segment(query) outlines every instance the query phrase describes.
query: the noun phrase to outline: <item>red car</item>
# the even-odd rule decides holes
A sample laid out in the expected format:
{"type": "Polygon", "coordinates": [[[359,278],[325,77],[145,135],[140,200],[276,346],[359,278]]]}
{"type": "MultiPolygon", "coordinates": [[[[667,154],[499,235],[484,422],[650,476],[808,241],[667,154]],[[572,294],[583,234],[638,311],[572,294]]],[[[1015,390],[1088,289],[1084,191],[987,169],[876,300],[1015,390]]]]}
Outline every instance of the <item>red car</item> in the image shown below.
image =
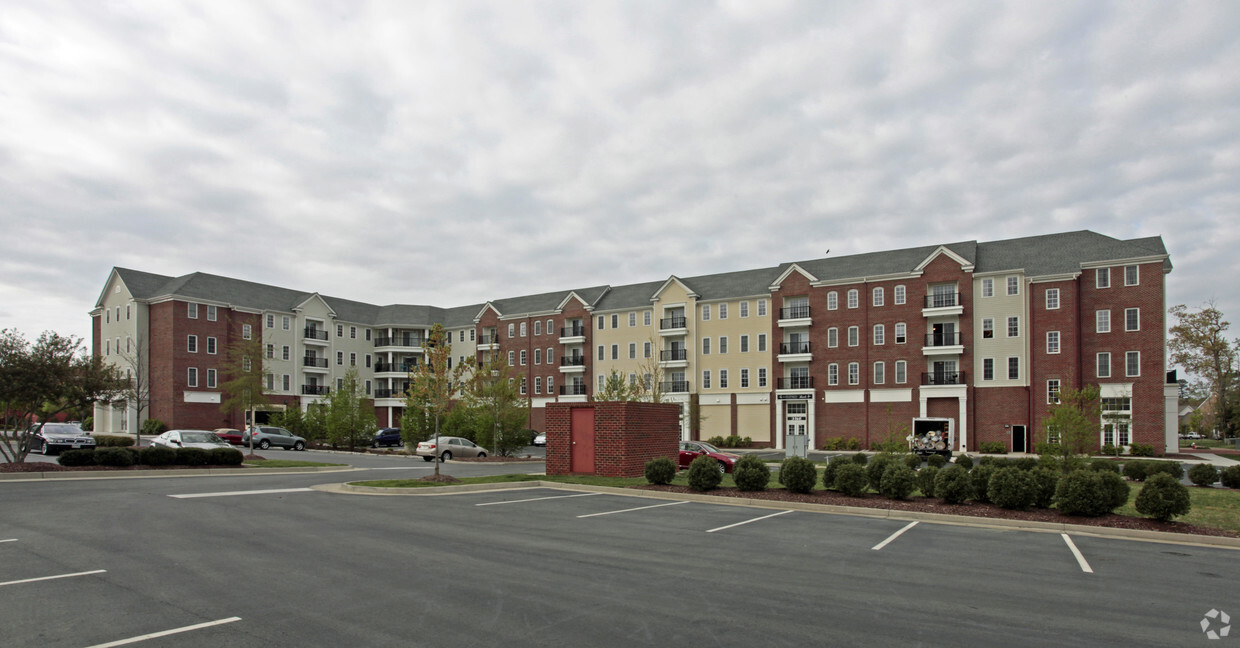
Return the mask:
{"type": "Polygon", "coordinates": [[[243,445],[241,430],[226,428],[219,428],[212,431],[218,436],[227,442],[232,445],[243,445]]]}
{"type": "Polygon", "coordinates": [[[681,441],[678,457],[679,469],[683,470],[688,468],[691,462],[699,456],[706,455],[717,461],[721,473],[731,473],[739,455],[728,453],[724,453],[710,444],[699,441],[681,441]]]}

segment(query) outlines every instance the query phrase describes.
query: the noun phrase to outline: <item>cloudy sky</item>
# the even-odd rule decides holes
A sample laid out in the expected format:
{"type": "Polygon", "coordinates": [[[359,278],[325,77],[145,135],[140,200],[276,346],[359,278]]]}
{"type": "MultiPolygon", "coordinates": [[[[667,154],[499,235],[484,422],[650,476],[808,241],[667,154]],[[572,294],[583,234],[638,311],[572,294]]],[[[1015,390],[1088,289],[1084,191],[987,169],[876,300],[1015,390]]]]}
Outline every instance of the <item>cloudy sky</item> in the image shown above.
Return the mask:
{"type": "Polygon", "coordinates": [[[985,241],[1085,228],[1119,238],[1162,235],[1172,256],[1167,303],[1201,304],[1212,297],[1235,322],[1240,316],[1240,2],[792,2],[758,1],[366,2],[212,0],[206,3],[4,0],[0,22],[0,211],[6,251],[0,259],[0,327],[90,335],[88,315],[113,265],[170,275],[202,271],[376,303],[455,305],[580,286],[630,283],[765,266],[785,261],[973,239],[985,241]]]}

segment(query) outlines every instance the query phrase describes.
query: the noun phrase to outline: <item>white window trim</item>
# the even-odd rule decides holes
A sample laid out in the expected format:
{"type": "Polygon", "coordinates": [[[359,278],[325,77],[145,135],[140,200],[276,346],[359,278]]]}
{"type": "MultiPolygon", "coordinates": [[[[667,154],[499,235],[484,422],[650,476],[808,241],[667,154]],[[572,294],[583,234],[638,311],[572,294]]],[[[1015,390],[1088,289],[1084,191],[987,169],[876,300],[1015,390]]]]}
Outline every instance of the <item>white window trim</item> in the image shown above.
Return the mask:
{"type": "Polygon", "coordinates": [[[1126,308],[1124,312],[1124,322],[1125,332],[1136,332],[1141,330],[1140,321],[1140,308],[1126,308]],[[1129,312],[1135,312],[1136,317],[1135,328],[1129,328],[1129,312]]]}

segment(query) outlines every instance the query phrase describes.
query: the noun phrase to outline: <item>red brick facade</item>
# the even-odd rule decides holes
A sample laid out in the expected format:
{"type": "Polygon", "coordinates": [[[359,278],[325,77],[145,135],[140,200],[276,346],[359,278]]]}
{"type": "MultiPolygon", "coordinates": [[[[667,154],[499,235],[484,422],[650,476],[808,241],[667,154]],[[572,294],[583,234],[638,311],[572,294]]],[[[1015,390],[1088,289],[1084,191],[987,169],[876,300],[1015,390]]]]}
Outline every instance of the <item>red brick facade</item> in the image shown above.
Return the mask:
{"type": "Polygon", "coordinates": [[[679,410],[678,405],[632,402],[591,402],[587,403],[551,403],[546,406],[547,439],[546,456],[546,474],[570,474],[572,470],[572,409],[589,408],[594,410],[594,474],[609,477],[639,477],[643,475],[645,463],[651,459],[663,456],[676,460],[680,435],[679,410]]]}

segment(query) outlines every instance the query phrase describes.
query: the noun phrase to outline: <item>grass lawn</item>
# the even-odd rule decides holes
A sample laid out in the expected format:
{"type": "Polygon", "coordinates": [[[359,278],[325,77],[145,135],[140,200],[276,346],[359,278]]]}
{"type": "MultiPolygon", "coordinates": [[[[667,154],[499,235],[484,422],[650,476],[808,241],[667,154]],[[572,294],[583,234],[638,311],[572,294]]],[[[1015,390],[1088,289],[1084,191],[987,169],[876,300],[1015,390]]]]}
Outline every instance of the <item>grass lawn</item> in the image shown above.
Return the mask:
{"type": "MultiPolygon", "coordinates": [[[[1188,486],[1192,505],[1191,510],[1186,516],[1174,518],[1174,521],[1201,526],[1225,529],[1240,532],[1240,491],[1222,488],[1205,488],[1188,486]]],[[[1141,517],[1135,507],[1135,501],[1141,487],[1140,483],[1130,483],[1131,487],[1128,504],[1114,511],[1118,514],[1136,517],[1141,517]]]]}
{"type": "Polygon", "coordinates": [[[308,461],[288,460],[266,460],[264,461],[246,462],[245,466],[256,468],[285,468],[308,467],[325,467],[346,466],[349,464],[335,463],[325,463],[308,461]]]}

